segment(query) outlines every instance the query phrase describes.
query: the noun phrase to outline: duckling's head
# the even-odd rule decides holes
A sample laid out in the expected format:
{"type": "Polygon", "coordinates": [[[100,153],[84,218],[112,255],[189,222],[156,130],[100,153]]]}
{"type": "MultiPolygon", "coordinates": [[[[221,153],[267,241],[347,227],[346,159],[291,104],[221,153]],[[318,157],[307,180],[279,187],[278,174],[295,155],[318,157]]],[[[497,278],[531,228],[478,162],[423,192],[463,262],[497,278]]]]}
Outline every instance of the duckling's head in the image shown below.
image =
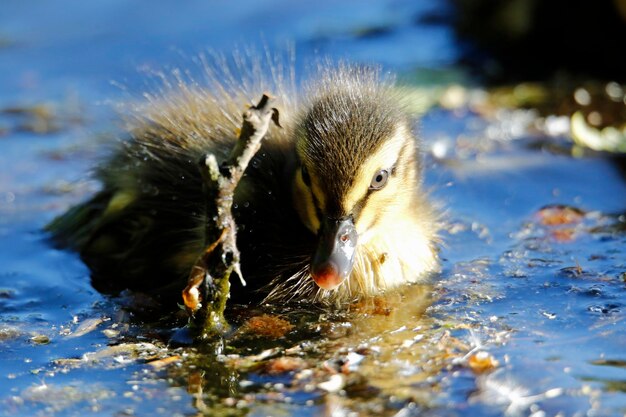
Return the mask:
{"type": "Polygon", "coordinates": [[[334,289],[350,276],[357,251],[371,239],[384,232],[384,228],[406,215],[420,182],[420,170],[416,139],[412,132],[410,121],[402,109],[389,83],[381,82],[376,72],[362,69],[344,69],[334,73],[326,73],[324,79],[314,84],[310,102],[301,116],[295,132],[298,167],[294,173],[293,189],[294,205],[303,224],[317,235],[317,244],[310,266],[311,277],[321,289],[334,289]]]}

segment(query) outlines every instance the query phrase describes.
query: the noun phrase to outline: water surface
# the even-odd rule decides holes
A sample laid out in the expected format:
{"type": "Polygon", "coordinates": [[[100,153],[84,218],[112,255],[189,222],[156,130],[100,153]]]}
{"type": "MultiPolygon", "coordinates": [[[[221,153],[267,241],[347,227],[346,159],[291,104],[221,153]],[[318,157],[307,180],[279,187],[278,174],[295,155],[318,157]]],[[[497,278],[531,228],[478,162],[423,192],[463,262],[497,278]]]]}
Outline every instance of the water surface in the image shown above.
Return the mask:
{"type": "Polygon", "coordinates": [[[433,198],[443,206],[448,224],[442,244],[443,271],[431,287],[413,287],[342,314],[304,306],[232,309],[231,321],[237,326],[263,314],[285,320],[292,326],[283,337],[240,332],[220,357],[209,355],[210,347],[168,347],[171,323],[145,323],[123,307],[123,302],[108,299],[90,288],[88,271],[75,254],[51,248],[40,230],[48,221],[99,188],[87,175],[116,127],[112,103],[127,95],[118,83],[140,92],[146,84],[145,71],[183,65],[208,47],[225,52],[242,43],[281,45],[287,38],[296,45],[298,70],[318,54],[364,62],[376,62],[414,82],[447,79],[458,70],[450,66],[457,55],[450,29],[422,22],[437,6],[437,2],[343,2],[317,1],[317,8],[286,1],[238,2],[237,9],[197,0],[178,5],[148,2],[85,2],[67,0],[53,4],[41,1],[10,2],[0,6],[0,230],[0,411],[11,416],[119,415],[270,415],[501,416],[619,416],[626,413],[625,242],[626,184],[615,160],[603,155],[579,159],[546,150],[546,143],[568,144],[567,138],[546,137],[532,128],[533,116],[522,111],[505,113],[499,118],[486,118],[465,107],[451,111],[435,107],[426,112],[418,128],[424,141],[427,183],[433,198]]]}

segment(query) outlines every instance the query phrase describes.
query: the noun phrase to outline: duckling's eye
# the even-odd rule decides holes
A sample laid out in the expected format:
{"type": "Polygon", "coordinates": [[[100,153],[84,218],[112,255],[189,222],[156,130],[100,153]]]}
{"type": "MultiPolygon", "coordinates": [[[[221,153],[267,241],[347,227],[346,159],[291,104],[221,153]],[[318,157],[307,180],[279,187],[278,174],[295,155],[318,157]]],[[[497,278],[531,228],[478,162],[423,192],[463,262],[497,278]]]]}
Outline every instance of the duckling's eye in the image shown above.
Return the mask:
{"type": "Polygon", "coordinates": [[[387,170],[383,169],[379,171],[374,175],[370,184],[370,190],[378,190],[382,188],[386,185],[387,182],[389,177],[389,173],[387,170]]]}
{"type": "Polygon", "coordinates": [[[302,164],[301,170],[301,174],[304,184],[310,187],[311,183],[311,181],[307,168],[303,165],[302,164]]]}

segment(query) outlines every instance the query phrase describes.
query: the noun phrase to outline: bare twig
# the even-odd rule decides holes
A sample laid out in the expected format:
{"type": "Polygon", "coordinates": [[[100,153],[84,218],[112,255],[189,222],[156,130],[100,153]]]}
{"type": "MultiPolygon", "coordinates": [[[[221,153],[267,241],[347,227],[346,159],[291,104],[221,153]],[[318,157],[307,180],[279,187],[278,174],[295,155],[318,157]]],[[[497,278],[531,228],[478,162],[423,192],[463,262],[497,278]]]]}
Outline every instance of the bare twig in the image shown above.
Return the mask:
{"type": "Polygon", "coordinates": [[[230,290],[229,278],[232,272],[236,273],[245,285],[240,269],[240,254],[236,244],[236,225],[231,211],[234,197],[234,192],[250,161],[259,149],[272,120],[279,127],[278,111],[271,107],[272,99],[264,94],[259,103],[246,111],[243,115],[243,123],[239,137],[229,157],[219,166],[213,153],[206,155],[200,162],[200,170],[203,180],[203,189],[206,206],[205,250],[199,257],[190,273],[187,286],[183,291],[183,300],[190,315],[192,327],[201,338],[213,338],[222,334],[229,327],[223,315],[230,290]]]}

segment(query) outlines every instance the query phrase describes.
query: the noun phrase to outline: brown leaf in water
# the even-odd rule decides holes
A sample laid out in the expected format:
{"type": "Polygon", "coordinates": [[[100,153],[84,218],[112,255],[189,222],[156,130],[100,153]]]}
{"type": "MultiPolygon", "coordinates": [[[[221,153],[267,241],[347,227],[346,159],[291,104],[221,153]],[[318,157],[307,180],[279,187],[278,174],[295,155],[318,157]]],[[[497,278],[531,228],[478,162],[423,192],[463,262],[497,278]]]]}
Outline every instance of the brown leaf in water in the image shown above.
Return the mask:
{"type": "Polygon", "coordinates": [[[488,352],[480,351],[470,356],[468,360],[468,364],[471,370],[476,373],[482,373],[491,371],[496,368],[500,363],[490,354],[488,352]]]}
{"type": "Polygon", "coordinates": [[[164,358],[155,360],[148,362],[148,365],[157,370],[159,370],[164,368],[174,363],[180,362],[182,358],[178,355],[168,357],[164,358]]]}
{"type": "Polygon", "coordinates": [[[264,314],[264,315],[252,317],[242,326],[242,330],[246,333],[253,335],[275,339],[282,337],[295,327],[287,321],[276,316],[264,314]]]}
{"type": "Polygon", "coordinates": [[[391,315],[392,309],[387,300],[383,297],[372,297],[372,298],[364,300],[359,301],[353,304],[352,307],[355,311],[361,314],[365,314],[387,316],[391,315]]]}
{"type": "Polygon", "coordinates": [[[573,207],[557,205],[549,206],[543,208],[538,211],[537,215],[541,224],[548,226],[554,226],[580,223],[583,219],[585,213],[581,210],[573,207]]]}
{"type": "Polygon", "coordinates": [[[569,242],[573,241],[576,237],[576,230],[572,228],[561,228],[563,229],[558,229],[550,231],[550,235],[556,242],[569,242]]]}
{"type": "Polygon", "coordinates": [[[265,364],[264,369],[266,373],[273,375],[296,371],[303,369],[307,366],[306,361],[300,358],[296,357],[284,356],[270,360],[265,364]]]}

